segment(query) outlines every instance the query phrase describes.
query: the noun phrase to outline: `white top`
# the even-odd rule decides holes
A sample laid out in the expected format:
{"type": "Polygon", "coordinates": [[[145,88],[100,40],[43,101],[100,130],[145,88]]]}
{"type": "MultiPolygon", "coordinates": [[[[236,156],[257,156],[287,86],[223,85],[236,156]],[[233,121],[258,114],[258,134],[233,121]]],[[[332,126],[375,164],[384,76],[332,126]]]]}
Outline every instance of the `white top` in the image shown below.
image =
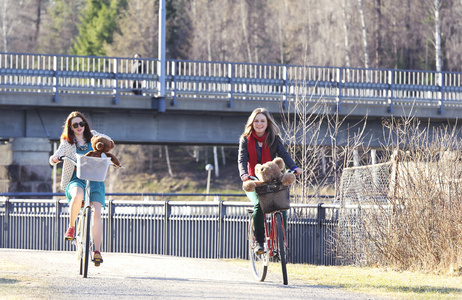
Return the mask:
{"type": "MultiPolygon", "coordinates": [[[[77,154],[76,146],[75,144],[71,144],[65,140],[61,140],[60,144],[58,148],[54,154],[50,157],[49,161],[51,165],[57,164],[52,161],[52,157],[56,155],[57,157],[65,156],[70,158],[76,161],[77,157],[76,152],[77,154]]],[[[73,173],[75,166],[73,163],[67,160],[64,160],[61,180],[61,184],[60,186],[63,191],[65,191],[67,186],[69,183],[73,173]]],[[[106,138],[111,139],[109,136],[99,133],[95,129],[90,132],[95,136],[101,136],[106,138]]]]}

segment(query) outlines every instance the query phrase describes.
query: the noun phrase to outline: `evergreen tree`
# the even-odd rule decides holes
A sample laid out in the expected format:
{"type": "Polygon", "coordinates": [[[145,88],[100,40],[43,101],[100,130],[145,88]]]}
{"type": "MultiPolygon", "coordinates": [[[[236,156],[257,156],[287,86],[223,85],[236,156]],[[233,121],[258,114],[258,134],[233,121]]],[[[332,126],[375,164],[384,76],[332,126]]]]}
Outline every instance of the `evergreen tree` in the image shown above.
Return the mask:
{"type": "Polygon", "coordinates": [[[71,49],[72,51],[72,38],[78,35],[78,17],[83,6],[85,0],[70,1],[66,0],[55,0],[52,5],[48,6],[47,13],[50,17],[50,22],[46,25],[46,29],[38,45],[40,51],[45,53],[64,54],[68,54],[71,49]]]}
{"type": "Polygon", "coordinates": [[[79,36],[75,39],[72,54],[91,56],[106,56],[106,45],[112,43],[113,39],[113,34],[117,29],[117,16],[122,9],[126,7],[127,1],[125,0],[86,0],[86,5],[81,18],[81,22],[78,27],[79,31],[79,36]]]}

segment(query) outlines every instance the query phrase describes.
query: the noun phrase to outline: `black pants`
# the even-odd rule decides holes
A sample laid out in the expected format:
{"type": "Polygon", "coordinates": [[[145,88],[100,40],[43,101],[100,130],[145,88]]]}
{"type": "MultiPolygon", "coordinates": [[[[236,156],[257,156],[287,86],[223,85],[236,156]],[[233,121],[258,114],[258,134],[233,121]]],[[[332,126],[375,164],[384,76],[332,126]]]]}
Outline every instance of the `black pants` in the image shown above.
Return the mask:
{"type": "Polygon", "coordinates": [[[142,85],[140,81],[134,81],[132,87],[133,88],[132,91],[135,95],[141,95],[142,93],[141,85],[142,87],[142,85]]]}

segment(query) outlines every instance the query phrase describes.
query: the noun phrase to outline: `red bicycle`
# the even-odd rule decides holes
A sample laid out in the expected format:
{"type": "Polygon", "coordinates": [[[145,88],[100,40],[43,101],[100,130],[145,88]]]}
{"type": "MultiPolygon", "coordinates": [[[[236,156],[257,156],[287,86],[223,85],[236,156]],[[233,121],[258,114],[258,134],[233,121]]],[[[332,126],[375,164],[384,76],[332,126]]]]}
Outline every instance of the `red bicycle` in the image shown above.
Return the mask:
{"type": "Polygon", "coordinates": [[[288,284],[287,268],[286,268],[288,253],[287,239],[285,231],[284,222],[282,211],[290,209],[290,205],[289,186],[284,186],[279,182],[272,182],[263,185],[256,188],[261,207],[264,213],[266,242],[265,245],[265,251],[261,254],[255,253],[255,248],[256,244],[254,232],[253,216],[252,218],[253,209],[248,210],[250,214],[248,231],[249,249],[249,255],[254,276],[258,281],[264,281],[267,274],[269,260],[281,262],[283,282],[284,286],[288,284]]]}

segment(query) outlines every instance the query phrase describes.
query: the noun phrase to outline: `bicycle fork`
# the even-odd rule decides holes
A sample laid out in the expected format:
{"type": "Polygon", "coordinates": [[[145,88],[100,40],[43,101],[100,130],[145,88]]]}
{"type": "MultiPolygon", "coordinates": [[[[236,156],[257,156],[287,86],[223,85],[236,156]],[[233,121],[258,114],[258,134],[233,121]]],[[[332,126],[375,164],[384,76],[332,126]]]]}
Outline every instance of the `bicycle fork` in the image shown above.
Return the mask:
{"type": "Polygon", "coordinates": [[[271,222],[269,225],[266,221],[265,224],[265,232],[267,243],[266,242],[268,249],[269,253],[269,257],[272,257],[278,260],[280,259],[279,256],[278,242],[277,229],[277,225],[276,218],[280,218],[283,230],[284,243],[286,240],[286,235],[284,226],[283,217],[281,212],[277,212],[273,214],[272,215],[271,222]]]}

